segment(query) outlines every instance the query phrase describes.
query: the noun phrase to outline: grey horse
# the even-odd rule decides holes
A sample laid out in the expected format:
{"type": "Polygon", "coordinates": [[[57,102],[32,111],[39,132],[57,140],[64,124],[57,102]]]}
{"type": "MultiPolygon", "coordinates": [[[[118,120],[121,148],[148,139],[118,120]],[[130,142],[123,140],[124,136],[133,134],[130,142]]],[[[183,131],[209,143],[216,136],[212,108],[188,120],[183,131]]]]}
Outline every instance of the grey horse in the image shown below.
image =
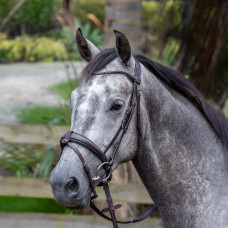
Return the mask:
{"type": "MultiPolygon", "coordinates": [[[[134,75],[135,61],[139,62],[141,66],[141,100],[140,109],[143,141],[140,150],[138,150],[138,134],[136,124],[136,114],[134,113],[127,132],[124,136],[114,161],[113,170],[121,163],[132,160],[135,167],[151,197],[157,206],[162,218],[164,227],[185,228],[223,228],[228,227],[228,123],[226,119],[211,108],[196,88],[180,74],[142,55],[132,55],[130,45],[125,35],[116,31],[116,48],[112,48],[101,51],[78,31],[76,37],[79,53],[88,63],[83,72],[83,79],[81,85],[72,92],[70,101],[72,109],[71,130],[86,136],[104,151],[112,139],[120,124],[131,96],[132,86],[132,81],[122,74],[99,75],[99,72],[118,71],[125,71],[134,75]]],[[[51,175],[50,181],[55,200],[66,207],[80,209],[87,208],[90,202],[91,190],[88,177],[78,156],[70,147],[66,146],[59,161],[51,175]]],[[[84,147],[76,145],[86,161],[92,174],[95,174],[101,161],[84,147]]],[[[107,153],[107,157],[111,156],[112,146],[107,153]]]]}

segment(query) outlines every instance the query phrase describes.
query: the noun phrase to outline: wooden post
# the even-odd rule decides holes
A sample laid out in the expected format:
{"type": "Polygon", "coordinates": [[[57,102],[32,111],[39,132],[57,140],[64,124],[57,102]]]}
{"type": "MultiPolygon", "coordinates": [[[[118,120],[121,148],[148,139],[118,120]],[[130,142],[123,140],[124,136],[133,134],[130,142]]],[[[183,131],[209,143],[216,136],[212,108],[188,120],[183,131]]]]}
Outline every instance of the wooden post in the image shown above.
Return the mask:
{"type": "Polygon", "coordinates": [[[106,0],[105,9],[105,30],[104,45],[106,48],[109,47],[113,47],[115,44],[115,39],[113,31],[115,29],[120,31],[124,33],[128,38],[131,45],[132,49],[138,51],[140,50],[141,30],[141,17],[142,1],[140,0],[106,0]]]}

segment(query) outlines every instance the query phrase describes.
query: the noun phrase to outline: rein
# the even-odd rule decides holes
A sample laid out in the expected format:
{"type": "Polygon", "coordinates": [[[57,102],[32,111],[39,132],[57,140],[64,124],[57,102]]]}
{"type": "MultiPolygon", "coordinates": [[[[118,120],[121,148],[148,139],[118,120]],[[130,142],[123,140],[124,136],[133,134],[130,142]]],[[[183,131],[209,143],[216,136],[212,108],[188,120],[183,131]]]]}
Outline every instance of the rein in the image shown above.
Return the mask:
{"type": "Polygon", "coordinates": [[[94,75],[122,74],[125,75],[133,82],[133,89],[131,97],[128,108],[127,108],[122,121],[118,130],[103,153],[100,148],[90,140],[86,137],[80,134],[73,131],[68,131],[60,140],[60,144],[62,151],[66,145],[67,146],[71,147],[79,157],[88,176],[90,184],[92,190],[92,194],[90,202],[90,206],[96,213],[102,217],[107,220],[112,221],[114,228],[119,228],[117,223],[126,224],[139,222],[143,220],[153,213],[157,208],[155,205],[139,217],[131,220],[125,221],[121,221],[117,220],[115,214],[115,210],[123,206],[119,204],[114,205],[112,199],[108,183],[110,182],[112,174],[111,174],[113,162],[118,151],[119,147],[124,135],[127,131],[133,115],[136,105],[137,107],[137,119],[138,141],[138,151],[140,150],[142,143],[142,130],[140,116],[140,92],[141,72],[141,68],[139,62],[135,60],[135,75],[130,74],[124,71],[117,71],[101,72],[94,75]],[[86,148],[93,153],[100,159],[102,163],[97,169],[96,175],[93,177],[90,171],[89,167],[87,163],[80,152],[74,144],[76,143],[86,148]],[[103,188],[106,195],[106,200],[109,207],[101,210],[96,207],[92,201],[94,199],[98,197],[95,188],[95,182],[99,181],[103,188]],[[114,146],[110,159],[107,158],[106,153],[113,144],[114,146]],[[98,173],[100,169],[104,169],[105,173],[105,177],[99,176],[98,173]],[[105,215],[106,212],[110,212],[111,218],[105,215]]]}

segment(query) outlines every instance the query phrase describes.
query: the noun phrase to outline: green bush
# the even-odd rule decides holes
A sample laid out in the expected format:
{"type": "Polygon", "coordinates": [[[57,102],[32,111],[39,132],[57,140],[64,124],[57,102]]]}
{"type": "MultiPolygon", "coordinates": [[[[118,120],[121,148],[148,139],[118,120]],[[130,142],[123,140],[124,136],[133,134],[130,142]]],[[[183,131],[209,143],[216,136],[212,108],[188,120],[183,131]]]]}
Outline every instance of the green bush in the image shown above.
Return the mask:
{"type": "MultiPolygon", "coordinates": [[[[61,6],[58,1],[54,0],[33,0],[31,1],[26,1],[12,16],[10,20],[7,25],[7,29],[10,30],[14,30],[23,26],[26,28],[26,32],[29,33],[36,33],[40,31],[40,29],[44,30],[50,28],[51,25],[55,17],[56,12],[61,6]]],[[[3,20],[12,8],[15,6],[16,2],[15,0],[1,0],[0,15],[0,21],[3,20]]]]}
{"type": "Polygon", "coordinates": [[[171,67],[174,65],[175,65],[176,61],[176,55],[179,49],[179,43],[174,39],[170,38],[167,42],[164,48],[162,53],[164,64],[171,67]]]}
{"type": "Polygon", "coordinates": [[[13,7],[15,4],[15,0],[1,0],[0,15],[0,21],[1,21],[6,17],[9,12],[13,7]]]}
{"type": "MultiPolygon", "coordinates": [[[[27,51],[26,50],[28,60],[32,62],[34,61],[38,61],[42,60],[46,58],[50,58],[51,60],[58,59],[58,60],[67,59],[67,54],[66,50],[64,46],[61,42],[52,40],[48,38],[42,37],[44,38],[39,38],[34,40],[36,41],[32,44],[34,45],[30,44],[30,46],[27,51]]],[[[25,43],[26,45],[26,40],[25,43]]]]}
{"type": "MultiPolygon", "coordinates": [[[[66,27],[62,29],[47,30],[46,35],[56,41],[61,41],[61,43],[56,43],[47,38],[31,39],[25,38],[14,41],[5,41],[0,43],[0,61],[4,62],[23,61],[51,61],[55,60],[68,59],[69,55],[74,60],[79,60],[81,59],[76,49],[75,38],[69,28],[66,27]],[[65,48],[61,45],[64,44],[65,48]]],[[[178,40],[178,35],[180,34],[181,24],[181,20],[180,1],[169,0],[165,5],[155,1],[142,1],[142,28],[157,38],[162,40],[164,44],[168,46],[163,54],[165,62],[169,61],[172,65],[173,59],[170,61],[166,58],[169,54],[169,51],[176,50],[168,47],[175,45],[169,45],[174,39],[178,40]],[[170,37],[172,41],[169,41],[170,37]]],[[[76,28],[81,27],[85,36],[101,49],[103,45],[103,36],[99,32],[95,25],[85,16],[89,13],[96,15],[101,22],[104,23],[104,12],[105,0],[93,0],[89,1],[83,0],[76,0],[71,2],[74,14],[77,20],[76,28]]],[[[45,1],[37,0],[27,2],[19,11],[23,10],[32,9],[36,4],[37,8],[35,14],[42,11],[40,17],[36,16],[31,21],[28,19],[29,15],[24,18],[22,12],[17,14],[18,20],[15,25],[21,24],[29,22],[34,27],[44,26],[49,26],[53,18],[56,9],[58,9],[63,2],[59,0],[55,0],[52,2],[48,0],[46,4],[50,6],[47,10],[43,3],[45,1]],[[49,11],[51,9],[54,11],[49,11]]],[[[8,9],[5,11],[9,10],[9,5],[15,4],[14,1],[8,0],[3,0],[3,6],[0,10],[0,18],[3,13],[3,8],[8,9]]],[[[153,59],[160,55],[157,46],[153,44],[151,47],[151,51],[153,54],[153,59]]],[[[14,23],[14,19],[12,17],[12,23],[14,23]]]]}
{"type": "Polygon", "coordinates": [[[163,30],[165,37],[174,38],[179,38],[179,34],[181,33],[182,19],[182,2],[180,1],[171,0],[166,3],[165,6],[162,11],[162,16],[158,25],[161,31],[162,30],[163,30]]]}
{"type": "Polygon", "coordinates": [[[43,156],[44,152],[39,147],[35,147],[30,145],[23,146],[19,145],[10,145],[5,148],[5,153],[1,155],[0,160],[0,167],[9,171],[10,173],[19,177],[32,177],[33,173],[36,168],[36,164],[40,162],[43,156]]]}
{"type": "MultiPolygon", "coordinates": [[[[57,40],[61,40],[61,42],[63,42],[68,52],[71,56],[72,59],[76,61],[79,60],[81,60],[81,58],[77,50],[75,38],[70,28],[69,27],[65,27],[61,29],[57,29],[47,32],[46,35],[51,38],[57,40]]],[[[98,29],[93,27],[91,22],[86,22],[88,23],[83,24],[78,20],[75,26],[76,29],[81,28],[85,37],[89,39],[92,42],[100,49],[102,49],[103,45],[103,35],[100,34],[98,29]]]]}
{"type": "MultiPolygon", "coordinates": [[[[37,30],[41,28],[49,28],[54,20],[56,11],[60,9],[63,1],[57,0],[34,0],[32,1],[28,1],[14,14],[10,20],[9,27],[15,27],[23,25],[28,25],[33,30],[37,30]]],[[[179,28],[181,16],[180,5],[179,1],[170,0],[165,4],[161,4],[155,1],[142,1],[142,25],[145,30],[153,34],[158,34],[164,27],[171,26],[170,30],[174,31],[177,27],[179,28]]],[[[89,20],[86,15],[89,14],[94,14],[104,25],[104,21],[105,11],[104,13],[105,1],[103,0],[89,0],[91,1],[83,0],[72,0],[71,5],[73,9],[74,15],[84,26],[89,20]]],[[[15,0],[1,0],[0,15],[0,21],[6,16],[9,11],[15,4],[15,0]]],[[[96,27],[92,22],[92,28],[96,27]]]]}
{"type": "Polygon", "coordinates": [[[0,62],[10,62],[27,61],[31,62],[40,61],[51,61],[58,60],[67,59],[67,53],[66,49],[63,44],[59,41],[55,41],[49,38],[35,38],[24,37],[14,40],[2,40],[0,43],[0,62]]]}
{"type": "Polygon", "coordinates": [[[159,3],[154,1],[148,2],[143,1],[142,4],[142,25],[143,29],[153,34],[157,34],[159,30],[159,27],[158,27],[160,19],[159,12],[159,3]]]}
{"type": "Polygon", "coordinates": [[[142,1],[142,25],[144,29],[154,35],[157,35],[162,32],[168,33],[170,35],[175,34],[175,35],[180,32],[181,20],[181,12],[180,1],[171,0],[164,3],[166,4],[153,1],[149,2],[142,1]]]}

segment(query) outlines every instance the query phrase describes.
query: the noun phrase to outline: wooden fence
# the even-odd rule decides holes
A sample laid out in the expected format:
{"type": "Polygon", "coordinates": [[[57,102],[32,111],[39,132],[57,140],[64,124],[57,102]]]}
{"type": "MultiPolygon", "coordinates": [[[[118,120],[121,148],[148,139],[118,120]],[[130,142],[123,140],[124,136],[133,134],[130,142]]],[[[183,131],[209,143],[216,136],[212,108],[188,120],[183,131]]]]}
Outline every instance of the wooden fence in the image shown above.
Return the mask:
{"type": "MultiPolygon", "coordinates": [[[[51,214],[29,213],[0,213],[0,227],[3,228],[111,228],[112,226],[111,222],[106,221],[98,216],[90,216],[68,215],[51,214]]],[[[156,218],[148,219],[140,223],[133,224],[127,225],[119,225],[120,228],[161,228],[161,220],[156,218]]]]}
{"type": "MultiPolygon", "coordinates": [[[[5,196],[33,197],[36,198],[53,198],[50,183],[49,185],[49,180],[40,179],[36,178],[22,178],[4,177],[0,176],[0,195],[5,196]]],[[[110,189],[112,193],[112,196],[115,201],[122,201],[122,202],[126,201],[130,203],[147,204],[153,204],[151,199],[144,186],[140,184],[126,184],[110,183],[110,189]]],[[[105,196],[103,188],[98,187],[97,192],[99,196],[98,201],[105,201],[105,196]]]]}
{"type": "Polygon", "coordinates": [[[54,146],[59,144],[59,140],[62,135],[69,130],[69,126],[58,126],[36,125],[30,125],[25,124],[21,125],[0,125],[0,140],[9,143],[31,144],[53,145],[55,145],[54,146]]]}
{"type": "MultiPolygon", "coordinates": [[[[97,216],[90,216],[86,215],[82,216],[76,215],[54,214],[32,213],[11,213],[0,212],[0,227],[9,228],[31,228],[29,227],[38,228],[74,228],[101,228],[112,227],[111,223],[97,216]]],[[[32,125],[0,125],[0,140],[7,143],[28,144],[58,145],[60,136],[70,128],[67,126],[54,126],[32,125]]],[[[45,198],[53,198],[50,185],[49,180],[30,178],[22,178],[4,177],[0,176],[0,196],[15,196],[22,197],[45,198]]],[[[153,203],[147,192],[142,184],[122,184],[112,183],[110,186],[114,201],[142,204],[153,204],[153,203]]],[[[120,225],[120,227],[133,227],[150,228],[148,227],[157,228],[161,228],[161,219],[157,218],[152,218],[144,221],[139,224],[124,225],[120,225]]],[[[98,197],[97,201],[103,201],[106,199],[102,188],[97,188],[98,197]]]]}
{"type": "MultiPolygon", "coordinates": [[[[102,219],[98,216],[91,216],[85,215],[81,216],[77,215],[45,214],[39,213],[8,213],[0,212],[0,227],[9,228],[27,228],[31,227],[36,228],[40,227],[45,228],[66,228],[70,227],[91,228],[97,228],[112,227],[111,223],[102,219]]],[[[7,196],[49,198],[53,198],[50,185],[48,180],[39,179],[31,178],[23,178],[1,177],[0,175],[0,196],[7,196]]],[[[151,199],[145,189],[143,185],[133,184],[111,184],[111,190],[114,201],[122,202],[126,201],[132,203],[149,204],[153,203],[151,199]]],[[[161,228],[161,219],[157,218],[152,218],[144,221],[139,224],[129,225],[120,225],[120,227],[133,227],[150,228],[148,227],[157,228],[161,228]]],[[[97,188],[97,192],[99,195],[98,201],[104,201],[105,197],[104,193],[101,188],[97,188]]]]}

